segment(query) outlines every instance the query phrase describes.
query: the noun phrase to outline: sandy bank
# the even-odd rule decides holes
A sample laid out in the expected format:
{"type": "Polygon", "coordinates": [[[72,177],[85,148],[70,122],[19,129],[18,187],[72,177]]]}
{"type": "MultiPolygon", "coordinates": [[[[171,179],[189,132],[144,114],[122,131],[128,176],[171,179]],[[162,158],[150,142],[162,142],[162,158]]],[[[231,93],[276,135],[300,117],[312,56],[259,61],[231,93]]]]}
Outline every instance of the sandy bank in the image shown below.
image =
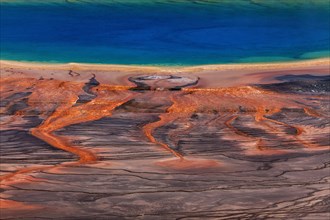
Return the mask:
{"type": "Polygon", "coordinates": [[[111,84],[131,84],[127,79],[129,76],[146,74],[155,75],[173,74],[183,76],[197,76],[201,78],[199,87],[222,87],[242,85],[267,82],[274,82],[274,76],[292,74],[305,74],[322,75],[329,74],[330,58],[317,59],[302,61],[291,62],[271,63],[222,64],[216,65],[188,66],[139,66],[96,64],[84,64],[78,63],[58,64],[23,62],[0,60],[1,78],[14,77],[51,78],[60,80],[75,81],[79,81],[84,82],[90,78],[92,74],[96,75],[98,80],[102,83],[111,84]]]}

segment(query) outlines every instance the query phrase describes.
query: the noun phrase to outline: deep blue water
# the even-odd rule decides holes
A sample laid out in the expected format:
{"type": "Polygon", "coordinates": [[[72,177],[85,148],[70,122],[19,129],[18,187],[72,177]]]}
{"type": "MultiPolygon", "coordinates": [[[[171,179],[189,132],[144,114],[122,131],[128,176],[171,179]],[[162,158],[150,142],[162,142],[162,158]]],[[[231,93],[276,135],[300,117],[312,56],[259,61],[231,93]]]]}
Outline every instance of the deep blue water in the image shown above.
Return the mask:
{"type": "Polygon", "coordinates": [[[220,1],[207,4],[200,4],[196,1],[184,1],[180,3],[171,3],[167,1],[159,1],[153,4],[143,3],[115,3],[111,1],[104,1],[97,3],[51,3],[47,4],[17,3],[1,3],[1,59],[29,61],[101,63],[120,64],[182,65],[274,61],[298,60],[303,59],[329,56],[329,30],[330,22],[328,4],[306,4],[300,5],[270,4],[266,5],[258,4],[253,4],[248,1],[239,0],[235,3],[226,4],[220,1]]]}

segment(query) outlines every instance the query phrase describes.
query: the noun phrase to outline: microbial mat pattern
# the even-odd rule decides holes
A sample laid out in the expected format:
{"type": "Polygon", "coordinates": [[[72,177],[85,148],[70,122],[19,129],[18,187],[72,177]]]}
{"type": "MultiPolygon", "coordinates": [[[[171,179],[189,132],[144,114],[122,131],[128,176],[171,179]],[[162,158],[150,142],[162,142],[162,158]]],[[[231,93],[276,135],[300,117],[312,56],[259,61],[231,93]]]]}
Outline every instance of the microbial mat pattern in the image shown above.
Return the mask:
{"type": "Polygon", "coordinates": [[[2,68],[8,76],[1,78],[1,195],[1,219],[45,219],[63,217],[70,219],[198,219],[206,218],[223,219],[294,218],[305,219],[326,219],[329,197],[329,81],[329,76],[296,71],[262,74],[273,79],[268,82],[224,87],[203,87],[203,74],[198,75],[163,72],[142,74],[137,71],[131,71],[117,83],[100,83],[104,77],[96,72],[86,72],[73,69],[63,70],[69,80],[63,80],[45,76],[32,78],[18,68],[2,68]]]}

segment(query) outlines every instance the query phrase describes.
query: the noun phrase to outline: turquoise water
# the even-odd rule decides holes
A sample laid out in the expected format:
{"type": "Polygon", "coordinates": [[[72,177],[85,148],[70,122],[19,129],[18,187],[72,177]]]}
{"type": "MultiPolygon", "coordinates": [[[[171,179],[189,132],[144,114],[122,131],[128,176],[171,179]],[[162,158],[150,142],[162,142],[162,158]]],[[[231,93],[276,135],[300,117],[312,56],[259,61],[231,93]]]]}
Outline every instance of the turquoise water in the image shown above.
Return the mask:
{"type": "Polygon", "coordinates": [[[42,1],[33,0],[29,1],[1,1],[1,59],[25,61],[54,62],[62,63],[71,62],[121,64],[172,65],[189,65],[229,63],[283,61],[298,60],[323,57],[329,57],[329,30],[330,22],[328,1],[319,0],[309,1],[280,0],[276,1],[241,0],[223,1],[135,1],[131,0],[115,1],[42,1]]]}

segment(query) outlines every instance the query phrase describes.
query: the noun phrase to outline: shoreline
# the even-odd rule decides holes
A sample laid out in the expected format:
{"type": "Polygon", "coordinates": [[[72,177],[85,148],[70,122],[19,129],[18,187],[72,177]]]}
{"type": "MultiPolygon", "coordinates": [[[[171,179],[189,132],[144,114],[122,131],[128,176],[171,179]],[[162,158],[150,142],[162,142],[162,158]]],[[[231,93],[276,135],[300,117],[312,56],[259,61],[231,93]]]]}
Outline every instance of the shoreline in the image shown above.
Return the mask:
{"type": "Polygon", "coordinates": [[[240,63],[217,64],[195,65],[184,65],[180,66],[174,65],[132,65],[116,64],[76,63],[75,62],[63,63],[40,62],[36,61],[20,61],[8,60],[0,59],[0,65],[6,65],[21,66],[23,65],[27,67],[59,67],[78,66],[82,68],[93,68],[97,67],[98,69],[109,68],[116,68],[120,69],[124,68],[129,69],[135,68],[148,69],[179,69],[183,70],[190,69],[201,69],[199,68],[208,69],[216,69],[220,68],[229,69],[229,68],[238,69],[244,67],[244,69],[249,68],[261,67],[262,68],[285,68],[290,66],[295,68],[298,64],[299,67],[303,67],[315,65],[330,65],[330,57],[320,58],[310,59],[295,61],[264,62],[240,63]]]}
{"type": "Polygon", "coordinates": [[[264,83],[277,82],[275,76],[294,74],[294,75],[305,74],[324,75],[329,74],[330,58],[321,58],[308,60],[291,62],[231,64],[221,64],[194,66],[148,66],[101,64],[93,64],[75,63],[59,64],[0,60],[0,66],[1,78],[10,78],[14,77],[55,79],[65,81],[87,82],[94,73],[100,83],[116,85],[131,85],[127,78],[138,75],[166,75],[193,76],[201,78],[197,87],[204,88],[212,88],[238,86],[249,85],[257,83],[264,83]],[[71,71],[78,73],[72,76],[71,71]]]}

